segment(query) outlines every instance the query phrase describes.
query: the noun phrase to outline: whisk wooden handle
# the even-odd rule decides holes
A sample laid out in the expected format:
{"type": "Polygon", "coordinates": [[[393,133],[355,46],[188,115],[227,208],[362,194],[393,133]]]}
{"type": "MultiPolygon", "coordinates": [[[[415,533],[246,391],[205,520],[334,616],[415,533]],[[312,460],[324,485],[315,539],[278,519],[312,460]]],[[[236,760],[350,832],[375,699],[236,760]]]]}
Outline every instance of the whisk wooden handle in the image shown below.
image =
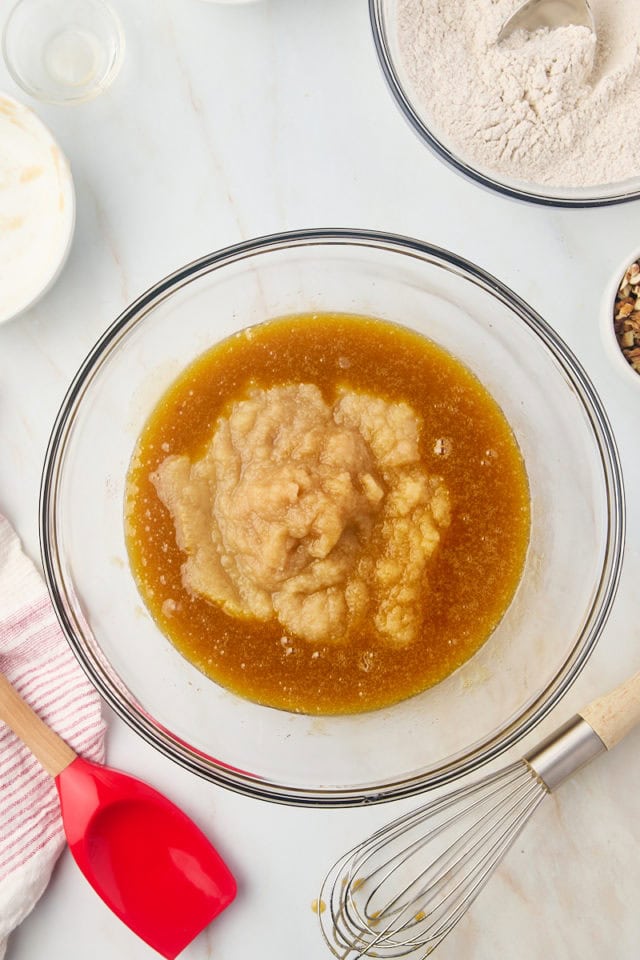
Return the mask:
{"type": "Polygon", "coordinates": [[[68,744],[46,725],[22,698],[7,679],[0,672],[0,717],[26,745],[50,775],[56,777],[71,763],[76,759],[76,754],[68,744]]]}
{"type": "Polygon", "coordinates": [[[580,715],[598,735],[607,748],[610,749],[626,736],[640,721],[640,671],[607,694],[597,699],[580,711],[580,715]]]}

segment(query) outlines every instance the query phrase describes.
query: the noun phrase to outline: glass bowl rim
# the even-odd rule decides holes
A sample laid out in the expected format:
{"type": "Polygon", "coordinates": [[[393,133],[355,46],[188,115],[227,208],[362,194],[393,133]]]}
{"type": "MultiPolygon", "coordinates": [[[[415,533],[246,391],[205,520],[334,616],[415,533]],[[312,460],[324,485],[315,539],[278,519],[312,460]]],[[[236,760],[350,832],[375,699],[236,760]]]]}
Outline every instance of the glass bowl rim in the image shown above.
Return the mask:
{"type": "Polygon", "coordinates": [[[569,208],[587,208],[613,205],[628,202],[640,197],[640,186],[631,190],[622,190],[610,196],[604,197],[595,193],[578,197],[546,195],[543,191],[508,185],[466,163],[434,135],[418,115],[399,77],[389,45],[383,9],[384,0],[368,0],[370,21],[377,58],[387,85],[400,111],[416,134],[437,157],[466,178],[483,187],[513,199],[547,206],[569,208]]]}
{"type": "Polygon", "coordinates": [[[46,581],[57,618],[76,658],[105,701],[133,730],[165,756],[204,779],[247,796],[296,806],[319,807],[342,807],[370,804],[414,795],[458,779],[494,759],[528,734],[555,706],[577,678],[591,654],[609,616],[620,578],[624,548],[625,516],[622,470],[616,444],[605,410],[587,374],[561,338],[537,312],[499,280],[471,262],[438,246],[400,235],[350,228],[320,228],[280,232],[232,245],[192,261],[153,285],[126,308],[100,337],[78,369],[59,408],[47,446],[41,480],[39,508],[40,551],[46,581]],[[202,754],[128,703],[81,637],[77,636],[66,606],[56,542],[57,507],[56,494],[68,440],[73,428],[75,413],[92,378],[124,335],[171,293],[203,275],[245,259],[294,248],[333,246],[359,247],[381,250],[427,261],[464,277],[504,303],[537,337],[555,359],[588,418],[602,466],[607,508],[607,538],[597,589],[581,630],[559,671],[528,706],[483,744],[430,770],[387,782],[335,788],[294,787],[245,773],[202,754]]]}

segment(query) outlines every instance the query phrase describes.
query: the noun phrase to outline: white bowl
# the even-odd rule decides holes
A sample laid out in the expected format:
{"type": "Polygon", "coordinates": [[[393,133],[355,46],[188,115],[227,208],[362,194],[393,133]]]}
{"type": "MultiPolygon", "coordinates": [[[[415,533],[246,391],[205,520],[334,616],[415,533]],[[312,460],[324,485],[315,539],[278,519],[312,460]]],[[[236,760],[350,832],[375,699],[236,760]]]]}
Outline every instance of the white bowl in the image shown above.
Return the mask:
{"type": "Polygon", "coordinates": [[[70,248],[75,224],[75,197],[71,173],[65,156],[47,128],[30,109],[5,94],[0,94],[0,202],[0,323],[13,318],[34,304],[55,281],[65,262],[70,248]]]}
{"type": "Polygon", "coordinates": [[[614,309],[616,297],[621,281],[626,271],[632,263],[640,260],[640,250],[626,257],[614,274],[605,294],[601,325],[601,333],[606,353],[616,371],[629,384],[640,390],[640,373],[636,372],[625,358],[619,345],[614,327],[614,309]]]}

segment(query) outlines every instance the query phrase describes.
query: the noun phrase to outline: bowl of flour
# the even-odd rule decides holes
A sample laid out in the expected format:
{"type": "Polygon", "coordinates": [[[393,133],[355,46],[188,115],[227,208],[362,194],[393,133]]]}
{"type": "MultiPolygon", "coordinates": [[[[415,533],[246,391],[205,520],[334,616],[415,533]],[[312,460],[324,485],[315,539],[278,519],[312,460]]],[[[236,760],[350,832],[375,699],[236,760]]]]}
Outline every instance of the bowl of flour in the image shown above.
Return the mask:
{"type": "Polygon", "coordinates": [[[371,20],[378,55],[388,84],[405,117],[428,146],[461,173],[504,194],[535,202],[564,206],[593,206],[630,200],[640,196],[640,141],[631,132],[635,104],[640,101],[640,34],[637,29],[637,0],[590,0],[597,32],[577,26],[516,33],[500,44],[497,39],[502,24],[518,7],[520,0],[369,0],[371,20]]]}
{"type": "Polygon", "coordinates": [[[52,284],[61,270],[69,251],[75,223],[75,197],[71,175],[67,161],[49,131],[31,110],[4,94],[0,94],[0,323],[11,319],[32,305],[52,284]]]}

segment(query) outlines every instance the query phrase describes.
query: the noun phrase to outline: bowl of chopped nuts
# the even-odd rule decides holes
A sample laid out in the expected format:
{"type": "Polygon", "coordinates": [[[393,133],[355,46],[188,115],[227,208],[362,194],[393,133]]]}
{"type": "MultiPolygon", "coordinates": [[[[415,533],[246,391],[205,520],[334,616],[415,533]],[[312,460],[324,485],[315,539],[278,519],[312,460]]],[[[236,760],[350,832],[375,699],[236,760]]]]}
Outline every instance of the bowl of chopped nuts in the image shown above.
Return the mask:
{"type": "Polygon", "coordinates": [[[627,258],[615,275],[606,297],[603,321],[603,337],[608,352],[614,364],[628,382],[640,387],[640,254],[631,260],[627,258]]]}

